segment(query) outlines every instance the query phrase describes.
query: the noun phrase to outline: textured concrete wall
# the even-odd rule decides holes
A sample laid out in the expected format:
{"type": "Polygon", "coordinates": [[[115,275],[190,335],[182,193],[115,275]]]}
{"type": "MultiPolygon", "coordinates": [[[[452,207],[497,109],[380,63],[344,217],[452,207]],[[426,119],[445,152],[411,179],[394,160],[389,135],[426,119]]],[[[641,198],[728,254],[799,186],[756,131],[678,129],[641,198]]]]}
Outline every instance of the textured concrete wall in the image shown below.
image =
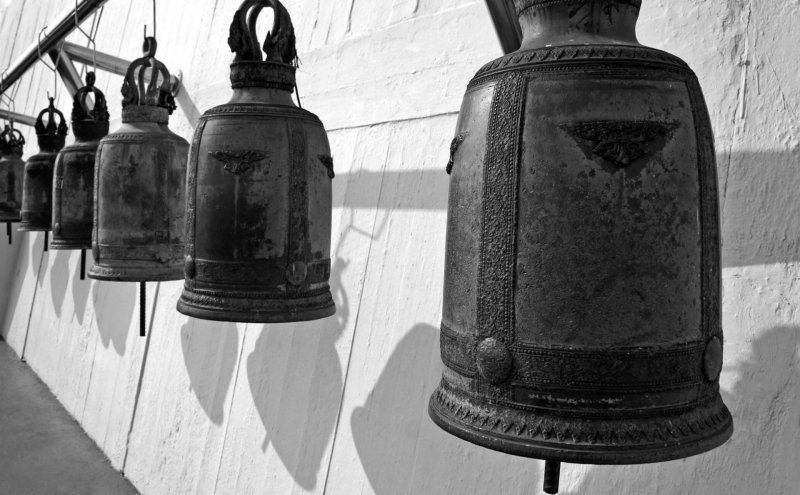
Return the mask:
{"type": "MultiPolygon", "coordinates": [[[[339,314],[323,321],[290,325],[237,325],[186,319],[174,310],[181,282],[150,284],[148,303],[149,337],[138,338],[136,285],[79,281],[77,253],[42,253],[42,235],[17,236],[16,252],[0,247],[0,289],[8,305],[1,334],[25,358],[121,471],[145,494],[233,493],[428,494],[531,494],[541,487],[542,463],[482,450],[444,434],[427,419],[426,402],[440,375],[438,344],[447,186],[444,170],[461,96],[474,71],[501,52],[482,0],[287,0],[298,30],[300,58],[299,86],[304,106],[318,114],[328,128],[337,171],[334,187],[333,287],[339,314]]],[[[737,423],[733,440],[710,454],[671,463],[632,467],[563,466],[564,494],[792,494],[800,484],[800,355],[800,220],[800,118],[798,59],[800,4],[795,0],[752,1],[645,0],[638,32],[642,41],[684,57],[696,71],[706,93],[717,140],[723,227],[725,362],[721,386],[737,423]]],[[[173,70],[183,70],[185,87],[170,126],[188,139],[202,110],[229,98],[227,28],[239,0],[159,1],[159,57],[173,70]]],[[[70,1],[65,0],[0,1],[0,64],[8,65],[70,1]]],[[[142,25],[150,22],[149,2],[108,1],[98,37],[98,49],[130,59],[139,55],[142,25]]],[[[40,65],[22,80],[16,108],[31,115],[45,104],[53,79],[40,65]]],[[[110,98],[112,115],[119,116],[119,76],[100,75],[98,84],[110,98]]],[[[70,108],[62,90],[58,105],[70,108]]]]}

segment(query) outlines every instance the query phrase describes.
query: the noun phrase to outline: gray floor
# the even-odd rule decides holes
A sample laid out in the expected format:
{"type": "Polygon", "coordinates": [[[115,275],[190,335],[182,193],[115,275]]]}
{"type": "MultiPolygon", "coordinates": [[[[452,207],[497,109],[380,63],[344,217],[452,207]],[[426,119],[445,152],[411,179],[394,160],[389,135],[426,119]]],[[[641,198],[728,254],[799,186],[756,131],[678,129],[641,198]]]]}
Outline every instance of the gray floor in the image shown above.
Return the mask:
{"type": "Polygon", "coordinates": [[[4,341],[0,340],[0,495],[134,495],[138,493],[123,476],[112,467],[105,456],[27,365],[20,360],[4,341]]]}

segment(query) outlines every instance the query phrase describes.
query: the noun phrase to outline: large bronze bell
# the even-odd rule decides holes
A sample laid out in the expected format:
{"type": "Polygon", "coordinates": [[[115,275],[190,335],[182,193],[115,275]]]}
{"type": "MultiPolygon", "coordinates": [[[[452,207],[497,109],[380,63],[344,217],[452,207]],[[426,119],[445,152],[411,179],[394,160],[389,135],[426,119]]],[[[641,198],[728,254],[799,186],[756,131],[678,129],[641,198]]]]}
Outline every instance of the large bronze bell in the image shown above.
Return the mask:
{"type": "Polygon", "coordinates": [[[95,165],[95,157],[100,139],[109,133],[109,116],[105,97],[101,91],[94,87],[96,75],[90,71],[87,75],[86,86],[78,90],[73,98],[72,127],[76,142],[63,148],[57,158],[55,165],[53,189],[52,249],[79,250],[91,249],[92,238],[95,165]],[[88,99],[93,97],[93,103],[88,99]]]}
{"type": "Polygon", "coordinates": [[[295,85],[296,58],[294,29],[288,13],[278,0],[249,0],[242,3],[231,25],[229,43],[236,56],[231,66],[233,96],[230,102],[207,111],[201,119],[193,141],[188,177],[186,280],[178,311],[202,319],[248,322],[284,322],[319,319],[334,314],[335,308],[330,291],[331,179],[335,176],[326,132],[318,117],[294,104],[291,93],[295,85]],[[274,10],[274,26],[264,45],[267,60],[263,61],[255,31],[257,16],[267,6],[274,10]]]}
{"type": "MultiPolygon", "coordinates": [[[[47,232],[51,231],[53,175],[54,165],[59,151],[64,147],[68,130],[64,116],[54,105],[54,97],[49,97],[49,107],[42,110],[39,114],[35,124],[35,128],[40,151],[28,159],[25,166],[20,231],[40,231],[47,232]],[[43,119],[44,115],[49,117],[46,125],[43,119]]],[[[45,250],[48,242],[45,241],[45,250]]]]}
{"type": "Polygon", "coordinates": [[[160,281],[181,279],[183,272],[185,188],[188,142],[168,129],[169,116],[176,107],[169,89],[170,75],[165,65],[155,58],[157,45],[155,38],[147,37],[144,43],[144,56],[132,62],[127,71],[123,87],[122,127],[100,140],[96,158],[93,241],[92,246],[95,261],[89,273],[90,278],[114,281],[160,281]],[[144,81],[148,69],[151,73],[149,84],[144,81]]]}
{"type": "Polygon", "coordinates": [[[485,65],[470,83],[462,107],[452,150],[441,354],[445,365],[442,382],[430,400],[430,416],[446,431],[474,443],[511,454],[549,460],[549,474],[557,478],[557,463],[629,464],[665,461],[702,453],[723,444],[732,434],[732,418],[719,393],[723,340],[721,324],[720,229],[713,134],[699,82],[686,63],[671,54],[639,45],[634,32],[641,1],[515,0],[525,38],[520,50],[485,65]]]}
{"type": "Polygon", "coordinates": [[[0,135],[0,222],[5,223],[10,244],[12,237],[12,223],[17,223],[21,221],[21,213],[24,171],[25,163],[21,158],[25,141],[20,131],[6,124],[4,131],[0,135]]]}

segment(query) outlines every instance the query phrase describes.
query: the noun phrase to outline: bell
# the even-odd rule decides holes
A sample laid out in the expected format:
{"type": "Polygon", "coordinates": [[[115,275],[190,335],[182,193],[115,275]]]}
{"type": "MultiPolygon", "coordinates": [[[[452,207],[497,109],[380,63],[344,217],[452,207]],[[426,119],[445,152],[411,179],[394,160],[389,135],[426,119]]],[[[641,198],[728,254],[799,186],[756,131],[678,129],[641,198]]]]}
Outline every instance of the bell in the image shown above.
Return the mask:
{"type": "Polygon", "coordinates": [[[168,129],[169,116],[176,107],[169,89],[170,75],[165,65],[155,58],[157,46],[155,38],[147,37],[144,43],[144,56],[132,62],[127,71],[122,90],[123,97],[122,126],[101,140],[96,154],[94,205],[94,223],[92,245],[95,262],[89,272],[89,278],[112,281],[162,281],[181,279],[183,271],[185,187],[186,163],[189,145],[187,141],[168,129]],[[151,71],[149,84],[144,82],[147,70],[151,71]]]}
{"type": "Polygon", "coordinates": [[[201,319],[259,323],[315,320],[335,314],[335,306],[330,293],[331,179],[335,176],[326,131],[317,116],[295,105],[290,94],[295,86],[296,57],[294,27],[286,8],[276,0],[249,0],[242,3],[235,15],[230,30],[229,46],[236,55],[231,67],[233,95],[229,102],[209,110],[202,116],[193,140],[187,184],[187,247],[185,263],[185,287],[177,307],[181,313],[201,319]],[[264,45],[266,58],[263,62],[255,30],[258,15],[267,6],[274,10],[274,25],[264,45]]]}
{"type": "Polygon", "coordinates": [[[100,139],[109,133],[109,117],[105,95],[95,87],[95,72],[88,72],[86,82],[86,86],[78,90],[73,99],[72,128],[76,142],[65,147],[58,155],[55,165],[53,191],[53,231],[51,245],[52,249],[73,250],[91,249],[92,240],[95,158],[100,139]],[[93,104],[90,108],[89,97],[93,97],[93,104]]]}
{"type": "Polygon", "coordinates": [[[12,231],[11,224],[21,222],[21,205],[25,162],[21,158],[25,141],[24,137],[19,130],[6,125],[4,130],[0,135],[0,222],[5,223],[10,244],[12,239],[12,231]]]}
{"type": "Polygon", "coordinates": [[[673,55],[639,45],[634,32],[641,2],[515,0],[524,35],[522,49],[483,66],[468,86],[452,146],[441,348],[443,379],[428,404],[431,418],[445,430],[472,443],[511,454],[548,460],[549,493],[557,492],[558,463],[631,464],[667,461],[706,452],[724,443],[732,435],[732,418],[719,393],[723,338],[721,322],[720,228],[713,133],[700,85],[688,65],[673,55]]]}
{"type": "MultiPolygon", "coordinates": [[[[47,232],[51,231],[52,205],[53,173],[55,161],[60,150],[64,147],[68,130],[64,116],[54,105],[54,97],[49,97],[50,106],[40,112],[35,124],[35,128],[40,151],[29,158],[25,166],[23,189],[20,231],[40,231],[47,232]],[[48,123],[44,124],[43,117],[48,114],[48,123]],[[55,123],[57,115],[59,123],[55,123]]],[[[47,249],[47,240],[45,240],[45,249],[47,249]]]]}

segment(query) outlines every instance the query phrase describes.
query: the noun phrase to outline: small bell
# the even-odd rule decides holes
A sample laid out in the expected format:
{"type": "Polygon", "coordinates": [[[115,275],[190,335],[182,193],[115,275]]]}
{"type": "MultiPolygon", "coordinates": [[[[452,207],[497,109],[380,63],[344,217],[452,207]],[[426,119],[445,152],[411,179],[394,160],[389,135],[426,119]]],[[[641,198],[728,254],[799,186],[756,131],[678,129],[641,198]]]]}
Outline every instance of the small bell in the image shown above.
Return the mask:
{"type": "Polygon", "coordinates": [[[109,117],[105,95],[94,86],[96,78],[94,72],[88,72],[86,82],[86,86],[78,90],[73,98],[72,129],[75,136],[75,142],[65,147],[58,155],[55,165],[53,189],[53,233],[51,247],[58,250],[81,250],[81,280],[85,276],[85,249],[91,249],[93,221],[95,158],[100,139],[108,134],[109,126],[109,117]]]}
{"type": "Polygon", "coordinates": [[[176,107],[169,89],[170,75],[165,65],[155,58],[157,44],[155,38],[147,37],[144,43],[144,56],[132,62],[127,71],[122,89],[123,98],[122,127],[101,140],[97,151],[95,172],[93,248],[94,263],[89,272],[90,278],[111,281],[160,281],[181,279],[183,272],[185,185],[188,142],[168,129],[169,116],[176,107]],[[149,84],[144,82],[147,70],[151,71],[149,84]]]}
{"type": "Polygon", "coordinates": [[[290,95],[295,87],[296,57],[294,28],[286,8],[277,0],[247,0],[236,11],[230,30],[229,45],[236,56],[231,66],[232,99],[227,103],[207,111],[200,120],[192,145],[188,175],[187,246],[185,265],[185,287],[178,305],[178,311],[193,317],[214,320],[267,323],[312,320],[333,315],[336,309],[329,289],[333,162],[325,129],[316,115],[296,106],[290,95]],[[255,32],[258,15],[266,7],[274,10],[274,25],[264,45],[265,62],[255,32]]]}
{"type": "Polygon", "coordinates": [[[9,243],[12,243],[12,223],[17,223],[21,221],[21,211],[23,191],[23,182],[25,163],[21,158],[25,141],[20,131],[6,124],[4,131],[0,135],[0,222],[5,223],[9,243]]]}
{"type": "Polygon", "coordinates": [[[45,241],[44,250],[48,249],[48,236],[51,229],[52,210],[53,173],[55,161],[60,150],[64,147],[68,130],[63,113],[56,109],[54,103],[54,97],[49,97],[49,107],[41,111],[36,121],[35,126],[40,151],[28,159],[25,166],[20,231],[45,231],[45,241]],[[46,113],[48,117],[47,125],[42,121],[46,113]],[[55,122],[57,115],[59,122],[55,122]]]}

